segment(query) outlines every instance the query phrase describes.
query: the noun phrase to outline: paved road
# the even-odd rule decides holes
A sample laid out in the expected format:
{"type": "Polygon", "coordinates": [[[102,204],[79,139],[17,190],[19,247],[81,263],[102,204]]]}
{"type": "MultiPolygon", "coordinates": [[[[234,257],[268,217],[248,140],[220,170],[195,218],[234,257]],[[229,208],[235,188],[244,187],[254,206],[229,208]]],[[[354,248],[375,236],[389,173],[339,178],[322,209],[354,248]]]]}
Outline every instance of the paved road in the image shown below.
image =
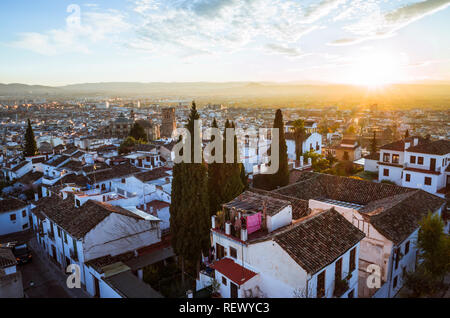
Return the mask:
{"type": "Polygon", "coordinates": [[[32,241],[30,246],[33,250],[33,262],[19,266],[19,269],[22,273],[22,278],[25,296],[31,298],[62,298],[85,297],[89,296],[82,290],[76,289],[76,290],[67,288],[66,281],[67,276],[54,264],[39,250],[35,241],[32,241]]]}

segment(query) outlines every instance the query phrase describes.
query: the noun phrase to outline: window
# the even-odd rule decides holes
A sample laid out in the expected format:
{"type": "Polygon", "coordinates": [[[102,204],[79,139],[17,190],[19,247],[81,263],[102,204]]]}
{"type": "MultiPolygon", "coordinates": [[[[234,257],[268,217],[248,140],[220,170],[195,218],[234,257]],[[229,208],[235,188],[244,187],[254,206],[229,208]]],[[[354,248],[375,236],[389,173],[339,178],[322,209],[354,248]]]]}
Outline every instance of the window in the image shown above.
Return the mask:
{"type": "Polygon", "coordinates": [[[410,174],[406,174],[405,176],[405,180],[406,182],[410,182],[411,176],[410,174]]]}
{"type": "Polygon", "coordinates": [[[57,229],[58,237],[61,237],[61,230],[58,226],[57,229]]]}
{"type": "Polygon", "coordinates": [[[393,154],[392,157],[392,163],[398,164],[399,162],[399,155],[397,154],[393,154]]]}
{"type": "Polygon", "coordinates": [[[389,169],[384,169],[383,172],[383,176],[389,176],[389,169]]]}
{"type": "Polygon", "coordinates": [[[407,255],[409,251],[410,246],[410,242],[408,241],[405,245],[405,250],[404,254],[407,255]]]}
{"type": "Polygon", "coordinates": [[[27,213],[25,209],[23,212],[22,210],[22,217],[26,217],[27,213]]]}
{"type": "Polygon", "coordinates": [[[351,290],[348,294],[348,298],[354,298],[354,290],[351,290]]]}
{"type": "Polygon", "coordinates": [[[16,214],[11,214],[10,216],[10,220],[13,221],[17,220],[16,219],[16,214]]]}
{"type": "Polygon", "coordinates": [[[415,164],[416,162],[416,156],[410,156],[410,162],[411,164],[415,164]]]}
{"type": "Polygon", "coordinates": [[[395,251],[394,257],[395,259],[395,269],[399,268],[398,267],[399,262],[400,258],[400,251],[398,247],[395,251]]]}
{"type": "Polygon", "coordinates": [[[64,238],[64,242],[67,243],[68,243],[67,239],[67,235],[66,232],[63,232],[64,238]]]}
{"type": "Polygon", "coordinates": [[[425,177],[424,183],[426,184],[424,185],[432,185],[432,181],[431,177],[425,177]]]}
{"type": "Polygon", "coordinates": [[[424,158],[422,157],[418,157],[418,163],[419,165],[423,165],[424,161],[424,158]]]}
{"type": "Polygon", "coordinates": [[[24,226],[21,228],[25,229],[28,228],[29,224],[27,223],[22,225],[24,226]]]}
{"type": "Polygon", "coordinates": [[[231,257],[236,259],[237,257],[237,250],[235,248],[231,247],[230,248],[230,255],[231,257]]]}
{"type": "Polygon", "coordinates": [[[388,153],[383,153],[383,162],[389,162],[390,160],[390,154],[388,153]]]}
{"type": "Polygon", "coordinates": [[[397,286],[397,275],[394,279],[393,284],[393,285],[394,290],[397,286]]]}
{"type": "Polygon", "coordinates": [[[352,273],[356,268],[356,248],[353,248],[350,253],[349,266],[349,273],[352,273]]]}
{"type": "Polygon", "coordinates": [[[341,258],[336,262],[335,267],[335,281],[340,281],[342,278],[342,258],[341,258]]]}
{"type": "Polygon", "coordinates": [[[325,270],[319,274],[317,278],[317,298],[322,298],[325,294],[325,276],[326,270],[325,270]]]}
{"type": "Polygon", "coordinates": [[[222,276],[222,284],[225,286],[227,286],[227,279],[226,278],[222,276]]]}
{"type": "Polygon", "coordinates": [[[121,181],[121,183],[125,184],[126,182],[125,178],[122,178],[121,181]]]}

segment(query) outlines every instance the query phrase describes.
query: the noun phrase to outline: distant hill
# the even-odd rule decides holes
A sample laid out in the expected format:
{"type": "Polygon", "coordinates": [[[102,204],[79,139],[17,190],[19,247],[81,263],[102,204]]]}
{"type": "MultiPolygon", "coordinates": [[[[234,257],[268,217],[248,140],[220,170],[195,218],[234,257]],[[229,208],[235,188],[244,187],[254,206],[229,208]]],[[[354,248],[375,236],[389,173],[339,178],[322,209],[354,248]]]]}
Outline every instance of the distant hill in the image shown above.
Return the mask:
{"type": "Polygon", "coordinates": [[[180,82],[167,83],[159,82],[148,83],[126,82],[108,82],[104,83],[85,83],[54,87],[37,85],[13,84],[0,84],[0,97],[11,96],[19,96],[23,97],[32,96],[60,97],[75,96],[121,96],[125,97],[140,96],[154,98],[174,97],[179,98],[193,98],[209,102],[240,102],[244,100],[250,105],[265,104],[289,105],[294,106],[301,102],[312,104],[345,104],[376,103],[390,105],[408,105],[425,106],[429,105],[440,106],[450,105],[450,84],[443,82],[428,82],[413,84],[393,84],[379,90],[370,90],[364,87],[340,84],[333,84],[317,82],[292,82],[288,83],[264,82],[180,82]]]}

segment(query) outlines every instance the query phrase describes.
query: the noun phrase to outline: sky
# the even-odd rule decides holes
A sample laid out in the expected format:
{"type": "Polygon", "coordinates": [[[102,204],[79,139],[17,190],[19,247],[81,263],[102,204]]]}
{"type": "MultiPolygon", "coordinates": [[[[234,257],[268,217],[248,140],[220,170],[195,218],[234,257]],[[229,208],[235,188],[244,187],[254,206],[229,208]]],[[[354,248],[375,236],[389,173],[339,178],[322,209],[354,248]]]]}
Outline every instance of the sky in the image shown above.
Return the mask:
{"type": "Polygon", "coordinates": [[[376,86],[399,82],[409,82],[429,80],[450,81],[450,0],[242,0],[110,0],[106,1],[46,0],[1,0],[0,5],[0,83],[19,83],[57,86],[76,83],[97,82],[181,82],[276,81],[280,82],[305,81],[333,82],[376,86]]]}

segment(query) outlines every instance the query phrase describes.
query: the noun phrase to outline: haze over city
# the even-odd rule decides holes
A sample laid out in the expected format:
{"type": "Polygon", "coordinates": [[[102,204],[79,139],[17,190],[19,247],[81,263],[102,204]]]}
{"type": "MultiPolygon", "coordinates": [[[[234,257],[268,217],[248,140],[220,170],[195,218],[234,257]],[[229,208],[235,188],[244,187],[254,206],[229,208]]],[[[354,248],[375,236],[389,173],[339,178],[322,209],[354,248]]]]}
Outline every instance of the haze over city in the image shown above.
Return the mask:
{"type": "MultiPolygon", "coordinates": [[[[157,308],[167,315],[194,313],[196,317],[238,313],[303,314],[310,303],[316,315],[324,308],[335,310],[337,304],[349,304],[345,310],[354,309],[352,298],[367,298],[363,314],[372,309],[380,318],[393,312],[371,298],[389,299],[403,317],[429,298],[450,299],[450,0],[79,0],[1,0],[0,5],[0,302],[4,301],[1,314],[11,307],[23,315],[29,307],[33,316],[41,310],[27,304],[29,298],[52,298],[52,307],[44,306],[47,314],[65,312],[54,308],[62,298],[64,309],[87,309],[75,300],[73,308],[66,299],[89,299],[98,307],[107,299],[120,299],[120,305],[128,314],[140,311],[154,315],[157,308]],[[128,302],[133,298],[146,298],[143,302],[128,302]]],[[[438,313],[437,306],[447,302],[433,302],[427,307],[438,313]]],[[[104,306],[118,314],[112,300],[104,306]]]]}

